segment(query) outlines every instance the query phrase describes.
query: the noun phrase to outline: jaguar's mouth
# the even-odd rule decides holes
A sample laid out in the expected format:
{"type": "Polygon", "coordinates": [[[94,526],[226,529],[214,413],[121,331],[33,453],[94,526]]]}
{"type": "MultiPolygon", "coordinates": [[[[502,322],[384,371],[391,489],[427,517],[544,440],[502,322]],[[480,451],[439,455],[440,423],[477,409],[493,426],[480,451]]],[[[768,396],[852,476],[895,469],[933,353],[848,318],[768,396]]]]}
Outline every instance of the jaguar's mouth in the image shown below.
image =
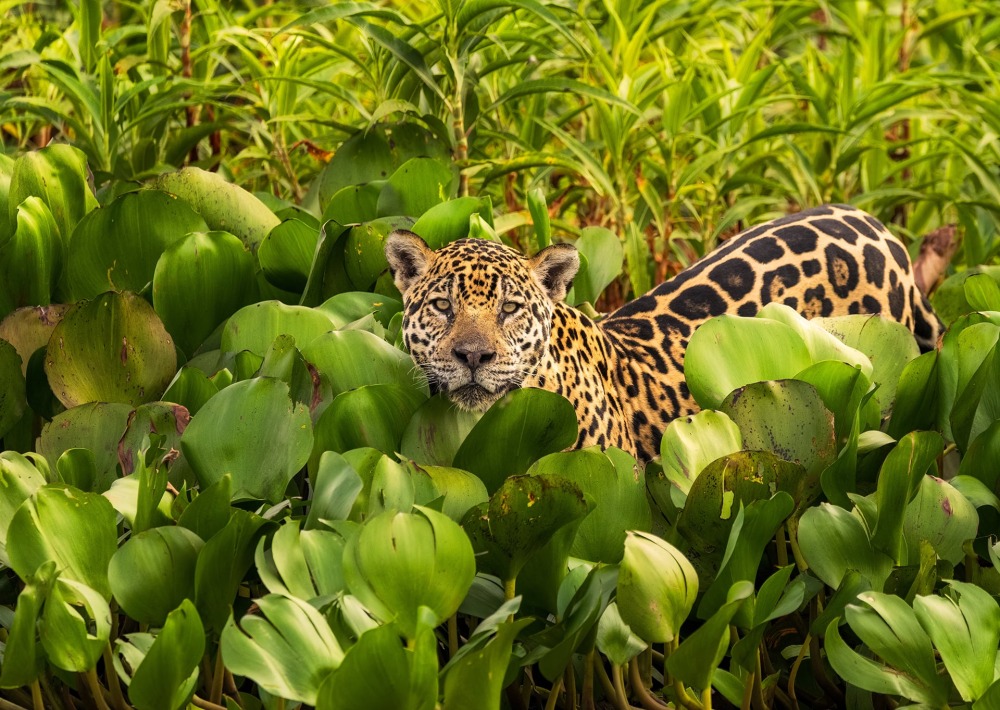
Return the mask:
{"type": "Polygon", "coordinates": [[[505,386],[493,391],[477,383],[473,382],[461,386],[448,392],[448,398],[463,409],[482,412],[487,410],[490,406],[502,397],[511,387],[505,386]]]}

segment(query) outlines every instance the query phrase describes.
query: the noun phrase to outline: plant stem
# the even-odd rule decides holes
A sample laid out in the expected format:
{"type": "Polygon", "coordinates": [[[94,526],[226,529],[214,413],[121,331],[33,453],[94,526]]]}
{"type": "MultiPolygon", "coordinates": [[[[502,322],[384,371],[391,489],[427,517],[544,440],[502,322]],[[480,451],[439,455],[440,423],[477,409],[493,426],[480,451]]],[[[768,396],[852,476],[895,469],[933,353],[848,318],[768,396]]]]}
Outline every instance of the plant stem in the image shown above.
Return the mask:
{"type": "Polygon", "coordinates": [[[616,692],[613,684],[603,666],[603,663],[600,656],[594,653],[593,660],[593,666],[595,673],[601,684],[605,695],[611,702],[617,706],[614,702],[616,696],[616,692]]]}
{"type": "Polygon", "coordinates": [[[792,702],[794,707],[798,708],[798,703],[795,690],[795,682],[800,668],[806,652],[810,646],[811,636],[807,634],[800,649],[799,653],[790,670],[788,685],[788,694],[792,702]]]}
{"type": "Polygon", "coordinates": [[[613,698],[615,706],[620,710],[628,710],[629,706],[627,695],[625,691],[622,674],[622,668],[616,663],[612,663],[611,669],[612,671],[612,680],[614,692],[613,698]]]}
{"type": "Polygon", "coordinates": [[[203,710],[228,710],[223,706],[201,698],[194,694],[191,701],[191,704],[203,710]]]}
{"type": "Polygon", "coordinates": [[[672,686],[676,697],[676,702],[688,710],[702,710],[701,704],[696,699],[689,695],[682,681],[672,676],[667,667],[667,661],[669,657],[679,646],[679,637],[675,637],[672,641],[668,642],[665,646],[664,665],[664,683],[665,687],[672,686]]]}
{"type": "Polygon", "coordinates": [[[759,645],[755,655],[755,671],[753,677],[753,699],[754,705],[757,710],[767,710],[767,706],[764,701],[761,683],[762,678],[761,655],[759,645]]]}
{"type": "Polygon", "coordinates": [[[712,706],[712,690],[711,685],[702,692],[702,705],[705,710],[711,710],[712,706]]]}
{"type": "Polygon", "coordinates": [[[85,673],[85,678],[88,686],[98,710],[110,710],[104,696],[104,689],[97,678],[96,667],[89,670],[85,673]]]}
{"type": "Polygon", "coordinates": [[[802,555],[797,542],[797,534],[798,520],[794,517],[790,517],[785,523],[788,527],[788,539],[797,567],[800,572],[805,572],[810,567],[802,555]]]}
{"type": "Polygon", "coordinates": [[[629,676],[633,691],[638,698],[642,707],[646,710],[665,710],[669,707],[649,692],[648,688],[641,676],[638,656],[629,662],[629,676]]]}
{"type": "Polygon", "coordinates": [[[123,695],[119,679],[113,665],[112,649],[109,641],[104,648],[103,653],[104,667],[112,702],[118,710],[131,710],[130,706],[126,701],[123,695]]]}
{"type": "MultiPolygon", "coordinates": [[[[514,598],[516,586],[516,577],[503,580],[503,585],[505,601],[508,601],[514,598]]],[[[513,620],[513,615],[511,615],[510,620],[513,620]]]]}
{"type": "Polygon", "coordinates": [[[785,535],[785,525],[783,522],[778,528],[776,535],[776,546],[777,558],[779,567],[783,567],[788,565],[788,558],[785,535]]]}
{"type": "Polygon", "coordinates": [[[564,703],[565,710],[576,710],[577,705],[576,696],[576,683],[574,666],[571,662],[567,667],[564,673],[564,686],[566,699],[564,703]]]}
{"type": "Polygon", "coordinates": [[[28,710],[22,706],[2,698],[0,698],[0,710],[28,710]]]}
{"type": "Polygon", "coordinates": [[[34,710],[44,710],[44,704],[41,689],[37,678],[32,682],[30,687],[31,691],[33,706],[34,710]]]}
{"type": "Polygon", "coordinates": [[[222,693],[224,674],[224,665],[221,654],[221,643],[216,655],[211,688],[209,697],[209,701],[216,704],[221,704],[222,698],[222,693]]]}
{"type": "Polygon", "coordinates": [[[555,710],[557,701],[562,689],[563,681],[563,677],[559,676],[554,682],[550,691],[548,699],[545,706],[545,710],[555,710]]]}

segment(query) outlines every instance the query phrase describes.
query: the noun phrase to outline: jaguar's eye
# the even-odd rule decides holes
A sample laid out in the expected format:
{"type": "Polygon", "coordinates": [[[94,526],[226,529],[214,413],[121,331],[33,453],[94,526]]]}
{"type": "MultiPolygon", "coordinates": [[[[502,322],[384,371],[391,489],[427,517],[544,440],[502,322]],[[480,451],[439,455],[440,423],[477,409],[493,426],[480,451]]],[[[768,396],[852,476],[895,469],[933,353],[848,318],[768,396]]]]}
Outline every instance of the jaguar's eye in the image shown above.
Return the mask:
{"type": "Polygon", "coordinates": [[[502,306],[502,312],[509,315],[517,312],[521,308],[521,304],[513,301],[507,301],[502,306]]]}
{"type": "Polygon", "coordinates": [[[447,312],[451,310],[451,304],[449,300],[443,298],[439,298],[432,301],[435,308],[442,312],[447,312]]]}

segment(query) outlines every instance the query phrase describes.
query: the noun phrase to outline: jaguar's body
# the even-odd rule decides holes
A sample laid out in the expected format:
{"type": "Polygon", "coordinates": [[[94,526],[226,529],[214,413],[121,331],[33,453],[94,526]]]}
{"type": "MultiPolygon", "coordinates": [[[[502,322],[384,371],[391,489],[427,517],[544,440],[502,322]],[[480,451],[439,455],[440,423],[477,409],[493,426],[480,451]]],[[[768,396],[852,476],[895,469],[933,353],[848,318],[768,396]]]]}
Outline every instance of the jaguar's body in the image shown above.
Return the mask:
{"type": "Polygon", "coordinates": [[[563,394],[574,406],[581,426],[577,446],[618,446],[645,461],[656,455],[664,428],[672,419],[698,410],[684,382],[683,355],[692,331],[707,318],[725,313],[753,316],[767,302],[783,302],[809,317],[878,312],[912,329],[923,349],[934,348],[941,325],[914,284],[909,257],[903,246],[875,218],[844,204],[809,209],[751,229],[735,237],[681,273],[596,323],[562,301],[579,266],[576,251],[567,245],[553,245],[529,260],[506,246],[483,240],[460,240],[433,253],[416,235],[397,231],[387,241],[388,262],[404,298],[403,335],[413,357],[436,387],[465,409],[484,409],[516,386],[537,386],[563,394]]]}

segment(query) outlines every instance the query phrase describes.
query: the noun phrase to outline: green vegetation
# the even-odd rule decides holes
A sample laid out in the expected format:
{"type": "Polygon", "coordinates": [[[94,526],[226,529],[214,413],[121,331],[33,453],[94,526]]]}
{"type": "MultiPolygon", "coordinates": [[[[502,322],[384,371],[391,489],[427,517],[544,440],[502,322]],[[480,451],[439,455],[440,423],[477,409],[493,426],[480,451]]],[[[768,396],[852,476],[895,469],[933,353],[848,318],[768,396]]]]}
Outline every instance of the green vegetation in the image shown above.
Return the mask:
{"type": "Polygon", "coordinates": [[[526,0],[320,5],[159,2],[108,5],[88,0],[61,6],[7,4],[0,20],[0,433],[0,697],[5,707],[185,708],[494,708],[687,707],[996,707],[1000,702],[1000,474],[1000,274],[994,262],[1000,193],[997,141],[1000,18],[993,4],[907,3],[563,3],[526,0]],[[386,234],[405,225],[436,247],[466,236],[504,240],[532,253],[556,238],[574,242],[584,256],[571,303],[612,305],[670,274],[746,223],[823,201],[850,201],[875,213],[908,239],[954,222],[963,236],[956,265],[933,299],[949,328],[938,351],[921,355],[905,328],[864,316],[808,321],[777,305],[752,318],[719,317],[695,332],[686,358],[691,390],[706,411],[669,425],[658,460],[643,469],[617,449],[564,452],[577,436],[573,407],[550,391],[516,390],[481,417],[456,411],[418,377],[400,342],[401,307],[381,250],[386,234]]]}

